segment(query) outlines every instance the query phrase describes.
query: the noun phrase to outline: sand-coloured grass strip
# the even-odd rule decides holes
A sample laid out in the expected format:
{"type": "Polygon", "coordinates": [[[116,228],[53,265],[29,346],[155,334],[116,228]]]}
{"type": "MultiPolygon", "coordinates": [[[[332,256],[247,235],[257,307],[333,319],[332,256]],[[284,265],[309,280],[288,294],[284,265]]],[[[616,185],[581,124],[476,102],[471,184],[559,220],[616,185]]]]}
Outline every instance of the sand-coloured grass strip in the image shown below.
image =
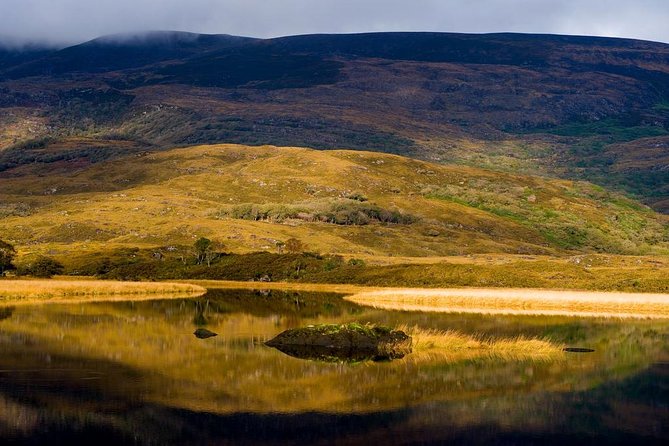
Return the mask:
{"type": "Polygon", "coordinates": [[[0,302],[17,303],[29,303],[55,301],[100,300],[118,300],[130,298],[136,299],[162,297],[190,297],[204,294],[207,290],[199,285],[179,283],[151,282],[127,282],[92,280],[0,280],[0,302]]]}
{"type": "Polygon", "coordinates": [[[350,301],[375,308],[391,310],[457,313],[501,314],[527,314],[596,317],[634,318],[669,318],[669,294],[652,294],[609,292],[566,291],[529,289],[394,289],[388,290],[364,292],[345,297],[350,301]]]}

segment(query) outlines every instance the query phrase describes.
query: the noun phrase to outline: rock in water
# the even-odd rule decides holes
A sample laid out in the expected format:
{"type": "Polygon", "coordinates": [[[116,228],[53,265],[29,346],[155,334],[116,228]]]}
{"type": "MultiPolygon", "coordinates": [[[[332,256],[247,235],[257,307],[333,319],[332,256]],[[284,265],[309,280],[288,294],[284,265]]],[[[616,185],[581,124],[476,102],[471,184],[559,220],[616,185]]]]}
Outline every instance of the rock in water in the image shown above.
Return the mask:
{"type": "Polygon", "coordinates": [[[197,338],[202,339],[206,339],[212,337],[217,336],[217,333],[216,333],[204,328],[199,328],[193,333],[197,338]]]}
{"type": "Polygon", "coordinates": [[[292,356],[304,359],[312,359],[334,361],[390,360],[401,358],[412,351],[412,338],[403,332],[380,326],[372,327],[353,323],[341,325],[318,325],[284,331],[265,344],[292,356]]]}

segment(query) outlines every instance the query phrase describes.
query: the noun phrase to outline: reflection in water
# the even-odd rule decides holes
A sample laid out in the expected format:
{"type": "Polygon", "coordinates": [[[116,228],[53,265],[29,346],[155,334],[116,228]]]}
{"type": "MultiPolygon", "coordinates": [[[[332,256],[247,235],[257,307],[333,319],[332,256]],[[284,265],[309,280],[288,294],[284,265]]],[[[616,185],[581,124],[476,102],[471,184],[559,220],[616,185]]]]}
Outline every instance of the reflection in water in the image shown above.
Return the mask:
{"type": "Polygon", "coordinates": [[[217,336],[218,334],[209,330],[202,328],[198,328],[193,334],[199,339],[206,339],[217,336]]]}
{"type": "Polygon", "coordinates": [[[272,347],[291,357],[308,360],[337,363],[341,362],[346,363],[359,363],[368,361],[377,362],[385,362],[403,358],[405,354],[387,355],[379,355],[368,350],[361,350],[351,349],[347,350],[336,348],[330,348],[325,346],[305,345],[277,345],[272,347]]]}
{"type": "Polygon", "coordinates": [[[669,440],[666,423],[669,418],[668,369],[661,362],[669,357],[669,323],[650,321],[575,320],[563,317],[516,317],[407,313],[365,309],[330,294],[230,291],[213,291],[198,299],[20,307],[0,320],[0,439],[5,443],[80,443],[94,438],[97,444],[204,444],[219,443],[276,444],[297,443],[320,444],[383,441],[389,443],[550,444],[606,442],[610,444],[661,443],[669,440]],[[409,356],[389,363],[340,364],[305,361],[286,356],[261,344],[286,329],[312,324],[354,322],[458,331],[462,337],[488,343],[512,341],[520,336],[595,349],[590,355],[568,354],[540,361],[525,357],[476,354],[467,349],[418,361],[409,356]],[[192,334],[203,327],[219,335],[203,341],[192,334]]]}
{"type": "Polygon", "coordinates": [[[0,307],[0,321],[11,317],[15,309],[16,308],[11,306],[7,306],[5,307],[0,307]]]}

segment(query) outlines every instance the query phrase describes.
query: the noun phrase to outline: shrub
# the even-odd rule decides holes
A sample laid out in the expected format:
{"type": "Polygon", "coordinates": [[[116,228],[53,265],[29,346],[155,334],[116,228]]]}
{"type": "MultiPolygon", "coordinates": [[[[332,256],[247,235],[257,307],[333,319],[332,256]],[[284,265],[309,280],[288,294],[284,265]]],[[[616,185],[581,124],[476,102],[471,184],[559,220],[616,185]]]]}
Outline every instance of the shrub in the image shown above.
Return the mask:
{"type": "Polygon", "coordinates": [[[25,273],[32,276],[42,278],[49,278],[55,275],[61,274],[63,272],[64,268],[62,264],[54,259],[49,257],[40,257],[32,263],[28,265],[25,269],[25,273]]]}
{"type": "Polygon", "coordinates": [[[360,192],[353,192],[345,197],[348,199],[353,200],[361,202],[365,202],[368,201],[368,198],[360,192]]]}
{"type": "Polygon", "coordinates": [[[352,258],[347,261],[349,266],[358,267],[363,267],[366,265],[363,259],[352,258]]]}
{"type": "Polygon", "coordinates": [[[305,246],[301,240],[295,238],[291,238],[286,241],[285,246],[286,250],[290,253],[297,254],[303,252],[305,248],[305,246]]]}
{"type": "Polygon", "coordinates": [[[322,268],[326,271],[331,271],[340,267],[344,264],[343,256],[335,255],[333,256],[329,256],[325,258],[325,262],[322,268]]]}

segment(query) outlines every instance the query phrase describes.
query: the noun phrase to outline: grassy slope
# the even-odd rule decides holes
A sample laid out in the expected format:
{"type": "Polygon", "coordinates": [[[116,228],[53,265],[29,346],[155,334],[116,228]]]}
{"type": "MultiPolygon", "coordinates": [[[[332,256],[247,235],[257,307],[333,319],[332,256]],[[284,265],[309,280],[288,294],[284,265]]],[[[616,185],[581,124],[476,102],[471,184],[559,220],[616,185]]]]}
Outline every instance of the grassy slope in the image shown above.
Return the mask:
{"type": "Polygon", "coordinates": [[[662,253],[667,251],[667,219],[634,202],[590,184],[498,173],[460,166],[442,166],[385,154],[344,151],[321,152],[308,149],[220,145],[194,147],[101,163],[91,166],[63,163],[44,171],[43,167],[12,169],[0,181],[0,234],[20,247],[23,254],[46,253],[67,260],[75,254],[132,246],[191,245],[197,237],[205,236],[223,243],[227,251],[244,252],[275,249],[275,241],[298,237],[310,251],[372,257],[395,256],[421,257],[483,253],[563,254],[569,252],[662,253]],[[358,191],[380,208],[402,212],[417,217],[417,223],[407,224],[348,226],[292,219],[280,221],[253,221],[217,217],[243,203],[271,204],[271,209],[283,204],[320,205],[334,201],[354,206],[359,202],[342,198],[358,191]]]}

